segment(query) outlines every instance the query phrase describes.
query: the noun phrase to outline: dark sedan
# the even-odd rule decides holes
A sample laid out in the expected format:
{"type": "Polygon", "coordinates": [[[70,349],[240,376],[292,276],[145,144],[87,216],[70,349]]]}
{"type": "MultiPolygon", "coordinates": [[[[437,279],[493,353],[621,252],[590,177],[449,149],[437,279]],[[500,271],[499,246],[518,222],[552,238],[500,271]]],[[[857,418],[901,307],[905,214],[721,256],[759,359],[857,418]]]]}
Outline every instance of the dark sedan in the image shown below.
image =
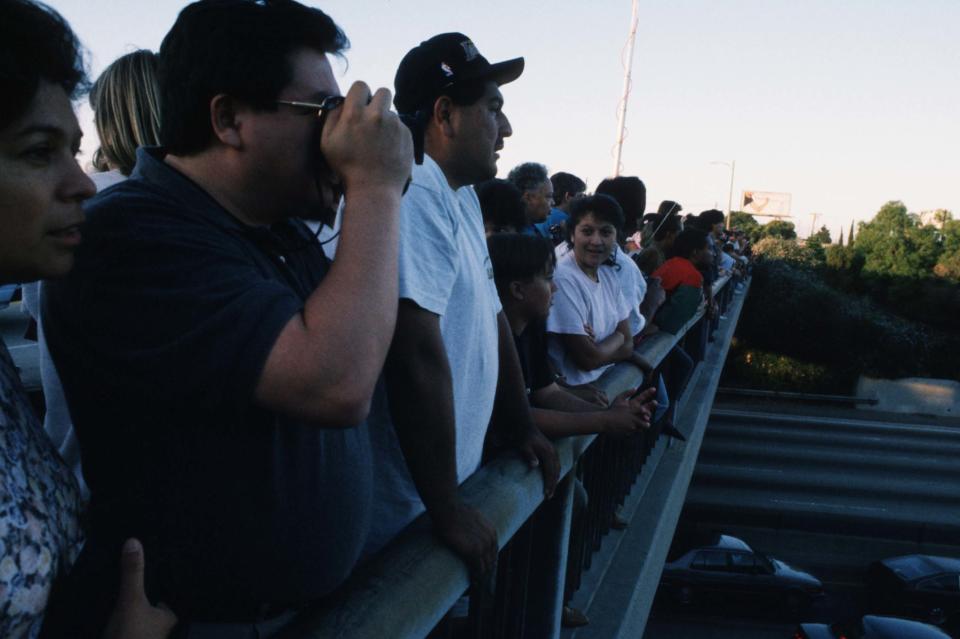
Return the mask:
{"type": "Polygon", "coordinates": [[[806,608],[813,599],[823,594],[822,584],[816,577],[790,566],[779,560],[754,551],[742,540],[721,534],[714,544],[691,550],[674,561],[665,564],[660,584],[661,590],[682,605],[710,601],[725,603],[736,600],[754,605],[782,605],[789,614],[797,614],[806,608]]]}
{"type": "Polygon", "coordinates": [[[860,623],[853,626],[846,624],[801,624],[795,633],[792,639],[951,639],[948,635],[936,627],[920,622],[890,617],[872,616],[868,615],[863,617],[860,623]]]}
{"type": "Polygon", "coordinates": [[[960,633],[960,559],[925,555],[907,555],[875,562],[869,567],[866,585],[870,596],[870,604],[873,611],[902,615],[938,625],[953,633],[960,633]]]}

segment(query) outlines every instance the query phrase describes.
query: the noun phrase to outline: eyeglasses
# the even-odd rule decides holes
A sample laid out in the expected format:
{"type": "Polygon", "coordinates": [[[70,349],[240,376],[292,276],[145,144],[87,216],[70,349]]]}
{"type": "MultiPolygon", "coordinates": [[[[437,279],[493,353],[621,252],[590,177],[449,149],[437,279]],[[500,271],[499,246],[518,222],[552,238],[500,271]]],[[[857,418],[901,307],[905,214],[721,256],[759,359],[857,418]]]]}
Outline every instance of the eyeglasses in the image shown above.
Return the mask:
{"type": "Polygon", "coordinates": [[[345,96],[327,96],[318,103],[299,101],[277,100],[275,104],[295,107],[311,111],[315,111],[320,120],[319,127],[322,128],[328,113],[339,107],[344,103],[345,96]]]}

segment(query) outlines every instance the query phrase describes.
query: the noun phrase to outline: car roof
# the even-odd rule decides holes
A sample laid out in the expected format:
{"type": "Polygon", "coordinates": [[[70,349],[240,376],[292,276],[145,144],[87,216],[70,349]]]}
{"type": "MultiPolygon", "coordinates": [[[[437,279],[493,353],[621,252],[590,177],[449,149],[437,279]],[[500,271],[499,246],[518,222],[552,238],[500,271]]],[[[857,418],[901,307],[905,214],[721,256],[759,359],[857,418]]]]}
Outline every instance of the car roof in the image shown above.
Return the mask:
{"type": "Polygon", "coordinates": [[[878,639],[949,639],[949,635],[937,628],[921,622],[897,618],[867,615],[863,617],[862,622],[865,636],[878,639]]]}
{"type": "Polygon", "coordinates": [[[716,539],[712,545],[705,547],[706,549],[712,549],[738,550],[752,552],[752,550],[748,544],[740,539],[732,536],[720,534],[716,539]]]}
{"type": "Polygon", "coordinates": [[[917,554],[895,557],[882,560],[882,563],[902,578],[909,581],[915,579],[946,572],[960,572],[960,559],[917,554]]]}

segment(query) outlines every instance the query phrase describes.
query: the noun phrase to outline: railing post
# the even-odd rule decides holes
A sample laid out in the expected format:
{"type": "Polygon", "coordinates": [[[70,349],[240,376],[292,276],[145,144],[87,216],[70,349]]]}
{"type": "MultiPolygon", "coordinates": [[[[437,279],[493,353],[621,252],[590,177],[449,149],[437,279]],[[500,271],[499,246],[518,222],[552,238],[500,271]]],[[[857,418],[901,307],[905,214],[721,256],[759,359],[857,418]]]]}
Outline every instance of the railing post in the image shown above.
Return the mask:
{"type": "Polygon", "coordinates": [[[527,598],[528,608],[525,627],[523,635],[524,639],[555,639],[559,637],[570,535],[575,473],[570,471],[558,486],[553,499],[546,501],[538,510],[533,522],[533,545],[531,553],[527,598]]]}

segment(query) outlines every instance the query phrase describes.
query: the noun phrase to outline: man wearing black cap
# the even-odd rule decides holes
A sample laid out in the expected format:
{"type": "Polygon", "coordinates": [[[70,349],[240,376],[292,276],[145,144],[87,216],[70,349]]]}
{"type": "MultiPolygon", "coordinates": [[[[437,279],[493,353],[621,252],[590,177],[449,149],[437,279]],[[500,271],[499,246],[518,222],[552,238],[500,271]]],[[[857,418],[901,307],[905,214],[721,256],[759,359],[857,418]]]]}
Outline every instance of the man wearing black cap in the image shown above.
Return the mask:
{"type": "Polygon", "coordinates": [[[386,392],[377,393],[370,416],[371,436],[379,449],[373,530],[366,551],[378,550],[427,507],[436,533],[481,574],[493,566],[497,550],[496,531],[484,516],[460,500],[456,487],[479,467],[488,424],[509,426],[514,440],[531,465],[542,465],[546,495],[551,494],[559,473],[556,453],[531,422],[516,350],[497,296],[478,199],[471,185],[495,177],[498,151],[512,131],[502,110],[503,100],[499,86],[517,79],[524,68],[522,57],[491,65],[465,35],[447,32],[425,41],[405,55],[395,76],[395,107],[409,121],[417,121],[423,135],[424,163],[415,168],[410,188],[401,205],[400,302],[397,328],[385,370],[386,392]]]}

